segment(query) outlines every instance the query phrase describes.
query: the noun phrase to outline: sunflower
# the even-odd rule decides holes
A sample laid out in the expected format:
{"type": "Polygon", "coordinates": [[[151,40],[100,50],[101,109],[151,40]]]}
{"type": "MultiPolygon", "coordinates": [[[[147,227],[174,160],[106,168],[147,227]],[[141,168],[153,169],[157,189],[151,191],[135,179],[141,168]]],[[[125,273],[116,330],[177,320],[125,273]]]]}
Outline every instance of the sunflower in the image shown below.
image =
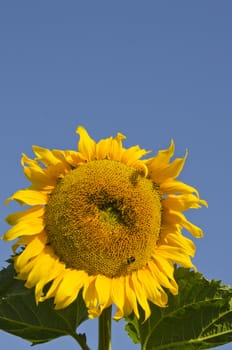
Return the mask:
{"type": "Polygon", "coordinates": [[[189,268],[193,267],[191,260],[195,252],[195,244],[188,238],[183,236],[182,229],[186,229],[195,237],[202,237],[202,230],[190,222],[183,213],[187,209],[200,207],[208,204],[200,198],[197,189],[176,179],[184,166],[187,154],[182,158],[171,161],[174,151],[173,140],[168,149],[161,150],[153,157],[146,157],[150,152],[135,146],[125,149],[122,142],[126,137],[119,132],[115,138],[111,137],[95,142],[81,125],[76,129],[80,137],[77,150],[51,150],[33,145],[33,150],[36,157],[32,159],[22,154],[22,164],[25,175],[31,183],[30,187],[17,191],[6,202],[13,200],[27,206],[25,210],[11,214],[5,219],[12,226],[2,238],[9,241],[18,239],[12,248],[14,253],[14,264],[18,279],[26,281],[25,286],[29,288],[35,287],[35,298],[37,303],[53,297],[56,309],[65,308],[75,300],[80,291],[87,307],[90,318],[99,317],[104,309],[116,304],[115,320],[133,313],[139,318],[138,304],[143,308],[146,320],[150,314],[149,301],[161,307],[166,307],[168,300],[166,289],[174,295],[178,293],[178,286],[174,278],[174,263],[189,268]]]}

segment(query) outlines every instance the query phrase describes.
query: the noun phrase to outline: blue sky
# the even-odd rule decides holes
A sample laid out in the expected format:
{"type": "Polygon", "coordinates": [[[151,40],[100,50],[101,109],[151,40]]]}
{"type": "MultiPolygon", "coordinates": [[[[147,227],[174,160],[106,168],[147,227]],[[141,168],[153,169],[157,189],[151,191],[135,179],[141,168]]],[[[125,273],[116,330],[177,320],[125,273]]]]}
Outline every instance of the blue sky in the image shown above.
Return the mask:
{"type": "MultiPolygon", "coordinates": [[[[9,228],[3,220],[7,213],[20,209],[12,202],[6,209],[2,203],[8,196],[20,188],[28,186],[20,165],[20,159],[22,151],[32,156],[31,145],[35,144],[50,148],[75,149],[77,141],[75,131],[76,125],[84,125],[95,139],[114,135],[119,131],[127,135],[126,145],[140,144],[144,148],[157,150],[168,146],[172,137],[176,142],[176,156],[183,156],[187,147],[190,153],[180,179],[198,188],[202,197],[208,201],[209,208],[189,213],[188,217],[204,229],[205,237],[197,242],[197,252],[194,261],[200,271],[209,279],[221,279],[224,284],[232,284],[231,265],[231,185],[232,159],[231,154],[232,102],[232,26],[231,17],[232,5],[230,1],[112,1],[10,1],[0,2],[0,104],[1,130],[0,145],[2,154],[0,192],[1,217],[0,226],[2,234],[9,228]]],[[[113,325],[113,337],[114,349],[138,349],[123,331],[123,323],[113,325]]],[[[0,331],[0,343],[9,349],[14,348],[21,350],[31,349],[29,343],[0,331]]],[[[77,348],[75,342],[68,338],[63,338],[44,345],[37,346],[38,350],[62,349],[66,346],[70,350],[77,348]]],[[[96,321],[90,321],[80,329],[88,332],[91,349],[96,349],[96,321]]],[[[3,267],[11,252],[10,244],[0,241],[0,262],[3,267]]],[[[232,346],[228,345],[217,348],[225,350],[232,346]]]]}

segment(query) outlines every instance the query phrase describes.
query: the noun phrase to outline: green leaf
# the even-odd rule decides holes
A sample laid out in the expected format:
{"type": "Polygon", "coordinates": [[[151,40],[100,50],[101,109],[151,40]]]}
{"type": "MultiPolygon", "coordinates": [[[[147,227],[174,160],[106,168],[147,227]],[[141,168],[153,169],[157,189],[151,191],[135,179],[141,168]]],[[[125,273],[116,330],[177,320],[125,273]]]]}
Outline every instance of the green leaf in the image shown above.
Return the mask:
{"type": "Polygon", "coordinates": [[[129,335],[135,343],[141,343],[143,350],[200,350],[213,348],[228,343],[232,341],[232,303],[231,299],[232,293],[232,288],[228,286],[222,286],[219,281],[207,281],[201,274],[182,268],[177,268],[175,272],[175,277],[179,287],[179,293],[176,297],[169,294],[169,304],[167,308],[160,308],[150,303],[151,311],[151,315],[149,319],[144,322],[144,313],[141,309],[141,317],[138,321],[134,314],[130,315],[126,320],[127,322],[126,329],[129,335]]]}
{"type": "Polygon", "coordinates": [[[84,303],[80,295],[78,297],[70,306],[62,310],[54,310],[54,306],[51,299],[36,305],[34,295],[34,289],[28,289],[24,287],[23,282],[14,278],[15,274],[14,267],[10,265],[1,271],[0,272],[0,329],[30,341],[33,345],[50,341],[61,336],[70,335],[79,343],[82,349],[89,349],[86,343],[86,338],[84,334],[76,334],[76,328],[84,321],[88,319],[87,311],[84,303]]]}
{"type": "Polygon", "coordinates": [[[137,344],[141,343],[139,331],[139,321],[133,313],[130,317],[126,318],[127,322],[128,322],[125,326],[125,330],[126,330],[129,336],[133,341],[136,345],[137,344]]]}

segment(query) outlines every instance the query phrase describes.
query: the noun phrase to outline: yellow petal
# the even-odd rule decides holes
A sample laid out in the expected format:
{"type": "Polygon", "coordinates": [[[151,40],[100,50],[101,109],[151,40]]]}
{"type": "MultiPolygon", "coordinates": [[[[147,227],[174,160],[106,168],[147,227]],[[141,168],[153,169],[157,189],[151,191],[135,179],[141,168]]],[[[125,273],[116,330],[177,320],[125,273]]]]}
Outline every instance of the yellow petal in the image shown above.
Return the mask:
{"type": "MultiPolygon", "coordinates": [[[[174,247],[178,247],[183,249],[186,253],[187,254],[193,257],[195,253],[196,248],[195,245],[192,240],[191,240],[186,237],[184,237],[181,233],[177,233],[170,233],[165,237],[164,242],[169,245],[174,247]]],[[[160,241],[162,245],[163,244],[162,239],[160,241]]]]}
{"type": "Polygon", "coordinates": [[[201,228],[191,223],[191,222],[187,220],[184,214],[180,212],[172,210],[168,210],[168,209],[164,207],[163,224],[164,226],[169,225],[171,226],[176,225],[180,225],[190,232],[194,237],[199,238],[203,237],[203,232],[201,228]]]}
{"type": "Polygon", "coordinates": [[[166,194],[178,194],[191,193],[195,193],[199,198],[199,194],[198,192],[195,188],[184,183],[179,181],[171,180],[169,181],[165,181],[165,182],[160,184],[160,187],[161,193],[166,194]]]}
{"type": "Polygon", "coordinates": [[[27,222],[25,221],[21,221],[10,229],[3,235],[3,239],[6,240],[13,240],[21,236],[29,235],[33,235],[38,234],[43,231],[44,227],[44,223],[42,219],[38,218],[39,219],[34,219],[27,222]]]}
{"type": "Polygon", "coordinates": [[[88,309],[89,315],[90,318],[94,318],[99,316],[101,312],[101,311],[98,307],[98,298],[96,290],[95,285],[96,276],[89,276],[88,279],[88,283],[85,283],[82,294],[83,294],[83,298],[85,302],[88,309]]]}
{"type": "Polygon", "coordinates": [[[35,286],[43,276],[46,276],[48,270],[47,268],[52,264],[53,266],[53,259],[51,259],[49,255],[42,252],[37,259],[34,260],[34,263],[32,268],[28,275],[26,285],[27,288],[31,288],[35,286]]]}
{"type": "Polygon", "coordinates": [[[46,300],[45,299],[43,290],[47,283],[52,281],[56,279],[57,277],[61,275],[64,269],[62,265],[58,260],[54,260],[52,264],[48,265],[46,268],[46,275],[45,275],[41,278],[40,278],[35,287],[35,294],[36,300],[37,302],[42,301],[46,300]]]}
{"type": "Polygon", "coordinates": [[[137,302],[137,296],[136,291],[133,284],[133,274],[135,273],[132,273],[132,275],[129,275],[125,276],[125,292],[126,296],[124,306],[124,314],[125,316],[129,315],[132,311],[134,312],[137,318],[139,318],[139,314],[137,302]]]}
{"type": "Polygon", "coordinates": [[[152,175],[156,173],[157,171],[157,170],[161,169],[166,166],[169,162],[171,158],[174,154],[175,145],[173,140],[171,140],[171,143],[168,149],[158,151],[158,153],[152,158],[148,160],[148,165],[150,172],[152,175]]]}
{"type": "Polygon", "coordinates": [[[124,315],[125,294],[125,280],[123,276],[120,277],[112,279],[112,285],[111,292],[112,304],[113,302],[116,306],[117,307],[117,311],[115,315],[114,314],[114,319],[118,320],[122,318],[124,315]]]}
{"type": "Polygon", "coordinates": [[[204,200],[200,199],[194,195],[192,194],[186,194],[182,195],[170,195],[167,197],[162,201],[163,205],[164,206],[172,209],[176,211],[184,211],[191,208],[200,208],[202,204],[203,205],[207,206],[207,202],[204,200]]]}
{"type": "Polygon", "coordinates": [[[112,142],[113,138],[111,137],[109,138],[100,140],[96,145],[96,157],[98,160],[102,160],[108,158],[111,150],[112,142]]]}
{"type": "MultiPolygon", "coordinates": [[[[160,266],[156,266],[158,265],[153,261],[149,261],[148,264],[149,269],[151,272],[153,276],[158,282],[160,285],[164,287],[169,289],[173,294],[177,294],[178,288],[176,282],[175,284],[175,288],[174,286],[171,282],[169,278],[167,273],[161,269],[160,270],[160,266]]],[[[172,282],[174,280],[173,276],[172,278],[172,282]]],[[[168,268],[170,265],[169,263],[169,265],[168,268]]]]}
{"type": "MultiPolygon", "coordinates": [[[[63,269],[63,265],[56,259],[54,257],[50,248],[45,248],[43,252],[37,257],[29,262],[26,266],[32,264],[30,270],[27,271],[28,277],[27,275],[27,280],[25,285],[27,288],[31,288],[35,286],[35,291],[36,303],[46,299],[46,297],[42,297],[43,293],[43,289],[45,285],[53,279],[62,274],[63,269]]],[[[21,268],[20,274],[23,270],[21,268]]],[[[19,276],[22,277],[24,276],[19,276]]],[[[26,273],[26,269],[25,270],[26,273]]]]}
{"type": "Polygon", "coordinates": [[[21,238],[16,241],[17,242],[12,245],[12,250],[15,255],[16,253],[16,252],[19,246],[20,247],[25,246],[27,245],[34,240],[35,237],[33,236],[22,236],[21,238]]]}
{"type": "Polygon", "coordinates": [[[171,247],[167,245],[160,245],[158,249],[159,255],[168,260],[178,264],[184,267],[193,267],[193,265],[190,258],[183,249],[174,247],[171,247]]]}
{"type": "Polygon", "coordinates": [[[159,184],[163,182],[168,179],[174,179],[179,176],[179,175],[183,168],[187,155],[187,151],[186,154],[184,158],[177,158],[170,164],[162,168],[156,170],[156,172],[153,172],[152,178],[155,182],[159,184]]]}
{"type": "Polygon", "coordinates": [[[55,301],[56,309],[64,308],[77,298],[77,296],[81,288],[82,288],[87,277],[87,275],[84,271],[80,271],[71,269],[67,270],[63,277],[63,278],[56,290],[55,301]]]}
{"type": "MultiPolygon", "coordinates": [[[[132,313],[133,309],[132,303],[133,303],[135,299],[135,303],[136,301],[136,297],[134,292],[132,291],[130,286],[129,285],[129,276],[122,276],[122,277],[124,280],[124,299],[122,307],[122,309],[118,308],[116,314],[114,315],[114,319],[116,320],[120,320],[121,318],[129,315],[132,313]]],[[[135,311],[137,314],[136,310],[135,311]]],[[[137,308],[137,305],[136,306],[137,308]]]]}
{"type": "Polygon", "coordinates": [[[24,154],[22,156],[21,163],[24,169],[24,173],[25,175],[28,179],[30,181],[33,183],[35,182],[40,184],[41,187],[51,183],[52,181],[47,174],[46,169],[42,169],[39,165],[37,161],[38,160],[33,160],[29,158],[24,154]]]}
{"type": "Polygon", "coordinates": [[[14,200],[18,201],[20,204],[25,205],[32,205],[30,206],[37,205],[42,205],[47,204],[47,196],[46,194],[35,190],[25,189],[24,190],[20,190],[14,193],[11,197],[6,200],[5,204],[7,205],[10,202],[8,201],[14,200]]]}
{"type": "Polygon", "coordinates": [[[151,277],[152,277],[151,273],[148,268],[145,268],[138,271],[138,278],[143,286],[145,292],[147,296],[147,299],[151,301],[155,304],[161,307],[165,307],[167,303],[168,299],[168,298],[161,286],[156,279],[152,279],[152,284],[151,281],[151,277]]]}
{"type": "Polygon", "coordinates": [[[199,226],[195,225],[189,221],[184,217],[182,221],[182,224],[185,229],[192,233],[193,236],[197,238],[202,238],[204,235],[202,230],[199,226]]]}
{"type": "Polygon", "coordinates": [[[109,158],[113,160],[120,161],[121,161],[122,156],[124,152],[124,149],[122,145],[122,140],[127,139],[125,138],[127,137],[120,133],[118,133],[116,137],[112,139],[111,148],[109,154],[109,158]]]}
{"type": "Polygon", "coordinates": [[[48,166],[50,165],[54,165],[58,163],[59,161],[54,155],[52,151],[50,150],[49,149],[34,145],[32,148],[34,152],[37,157],[44,165],[48,166]]]}
{"type": "Polygon", "coordinates": [[[52,283],[49,289],[46,294],[46,295],[40,297],[40,301],[44,301],[50,298],[55,297],[57,289],[58,289],[59,285],[63,279],[63,278],[65,274],[66,270],[64,267],[57,275],[52,282],[52,283]]]}
{"type": "Polygon", "coordinates": [[[174,268],[173,264],[169,261],[165,259],[161,256],[159,254],[159,246],[156,250],[155,248],[155,252],[153,256],[152,264],[155,263],[159,269],[159,270],[164,272],[167,276],[170,279],[168,280],[173,280],[174,278],[174,268]],[[153,261],[154,259],[154,263],[153,261]]]}
{"type": "Polygon", "coordinates": [[[11,225],[14,225],[23,220],[30,220],[35,218],[42,217],[44,214],[44,207],[39,206],[35,206],[33,207],[23,211],[13,213],[7,216],[6,219],[7,223],[11,225]]]}
{"type": "Polygon", "coordinates": [[[65,152],[65,159],[71,166],[75,168],[82,164],[84,161],[85,160],[81,153],[76,151],[70,150],[66,151],[65,152]]]}
{"type": "Polygon", "coordinates": [[[98,305],[102,313],[103,309],[104,309],[108,307],[112,304],[111,293],[112,283],[111,278],[101,275],[97,275],[96,277],[95,284],[96,291],[97,293],[98,305]]]}
{"type": "Polygon", "coordinates": [[[94,159],[95,155],[96,145],[95,141],[91,138],[85,128],[81,126],[79,126],[76,131],[80,136],[80,139],[78,145],[78,149],[84,158],[88,161],[90,161],[94,159]]]}
{"type": "Polygon", "coordinates": [[[131,165],[138,160],[144,156],[150,153],[150,151],[145,151],[147,150],[142,149],[137,145],[126,149],[125,150],[122,157],[121,161],[125,164],[129,165],[129,166],[131,165]]]}
{"type": "Polygon", "coordinates": [[[26,280],[27,280],[29,274],[32,269],[35,265],[38,260],[38,256],[33,259],[32,259],[25,265],[19,270],[17,268],[17,263],[18,257],[17,255],[14,259],[15,263],[14,262],[15,269],[17,273],[17,279],[26,280]]]}
{"type": "Polygon", "coordinates": [[[41,235],[38,235],[31,241],[18,257],[17,262],[17,264],[15,264],[17,270],[19,270],[24,267],[23,266],[27,264],[29,260],[38,255],[42,252],[45,246],[46,242],[46,237],[41,235]]]}
{"type": "MultiPolygon", "coordinates": [[[[146,321],[149,317],[151,312],[150,309],[147,299],[147,294],[145,291],[144,287],[143,282],[141,284],[141,277],[139,279],[139,276],[141,276],[141,272],[142,274],[141,270],[137,270],[136,272],[132,273],[132,276],[131,276],[133,283],[133,288],[135,292],[138,302],[145,312],[145,319],[146,321]]],[[[151,284],[151,281],[150,282],[151,284]]]]}

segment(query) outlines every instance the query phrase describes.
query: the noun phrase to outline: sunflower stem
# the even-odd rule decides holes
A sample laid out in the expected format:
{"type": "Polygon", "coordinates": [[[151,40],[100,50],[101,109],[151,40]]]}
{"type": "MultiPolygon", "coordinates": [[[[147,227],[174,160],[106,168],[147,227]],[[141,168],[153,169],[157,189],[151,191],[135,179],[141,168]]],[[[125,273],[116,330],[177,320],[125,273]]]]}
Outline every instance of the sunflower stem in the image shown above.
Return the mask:
{"type": "Polygon", "coordinates": [[[112,307],[110,307],[108,308],[103,310],[103,311],[99,318],[99,326],[98,333],[99,337],[98,342],[98,350],[111,350],[111,321],[112,307]]]}

